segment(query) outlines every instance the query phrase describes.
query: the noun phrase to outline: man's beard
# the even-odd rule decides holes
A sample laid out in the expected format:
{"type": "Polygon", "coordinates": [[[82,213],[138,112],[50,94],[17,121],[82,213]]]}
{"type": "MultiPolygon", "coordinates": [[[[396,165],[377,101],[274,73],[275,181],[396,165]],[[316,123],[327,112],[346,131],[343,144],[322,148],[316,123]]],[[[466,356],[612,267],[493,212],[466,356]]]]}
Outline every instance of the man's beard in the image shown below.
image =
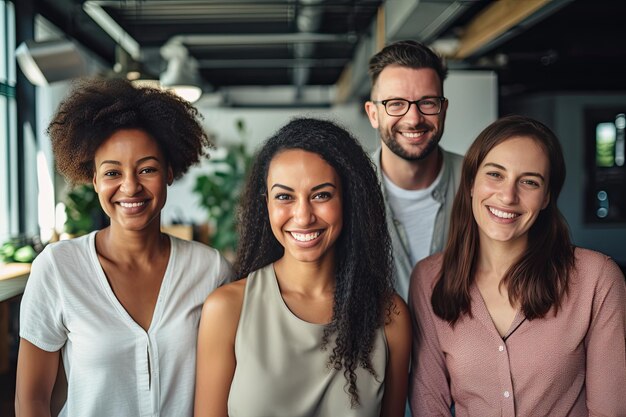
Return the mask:
{"type": "Polygon", "coordinates": [[[431,137],[428,141],[425,148],[418,154],[413,154],[405,149],[396,139],[394,130],[389,134],[381,128],[379,128],[379,134],[382,140],[393,153],[403,159],[409,161],[421,161],[427,157],[436,149],[441,138],[442,132],[438,132],[438,134],[431,137]]]}

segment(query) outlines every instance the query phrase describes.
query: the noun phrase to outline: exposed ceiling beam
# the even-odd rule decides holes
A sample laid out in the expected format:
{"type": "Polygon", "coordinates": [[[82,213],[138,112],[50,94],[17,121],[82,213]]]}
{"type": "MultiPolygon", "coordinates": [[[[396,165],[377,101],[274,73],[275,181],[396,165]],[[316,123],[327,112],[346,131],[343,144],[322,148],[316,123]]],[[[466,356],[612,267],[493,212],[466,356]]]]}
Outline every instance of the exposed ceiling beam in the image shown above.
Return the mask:
{"type": "Polygon", "coordinates": [[[504,36],[507,32],[523,22],[535,24],[541,18],[545,17],[573,0],[499,0],[489,5],[474,18],[465,28],[464,34],[461,38],[459,46],[454,58],[463,59],[470,57],[486,47],[504,36]]]}
{"type": "Polygon", "coordinates": [[[368,76],[368,63],[371,55],[379,51],[385,46],[386,36],[385,11],[384,6],[379,6],[375,19],[371,26],[370,30],[371,36],[362,38],[360,42],[357,46],[351,62],[345,66],[335,85],[336,89],[335,104],[341,104],[351,100],[360,100],[358,89],[369,89],[368,76]]]}
{"type": "MultiPolygon", "coordinates": [[[[429,42],[435,39],[446,26],[470,6],[469,2],[455,1],[450,4],[434,18],[433,18],[431,22],[419,32],[419,39],[425,42],[429,42]]],[[[440,6],[439,4],[435,3],[430,5],[432,7],[436,5],[440,6]]]]}
{"type": "Polygon", "coordinates": [[[118,44],[135,59],[139,60],[141,56],[140,46],[138,42],[123,29],[101,6],[98,1],[86,1],[83,5],[83,10],[118,44]]]}
{"type": "Polygon", "coordinates": [[[252,69],[257,68],[298,68],[302,67],[335,68],[342,68],[349,61],[344,58],[312,59],[314,58],[296,58],[294,59],[202,59],[198,60],[199,68],[208,69],[246,68],[252,69]]]}
{"type": "Polygon", "coordinates": [[[306,43],[317,43],[350,42],[351,38],[345,34],[302,33],[258,34],[198,34],[176,35],[169,39],[167,43],[181,43],[190,46],[208,46],[215,45],[219,46],[232,45],[252,45],[283,44],[306,43]]]}

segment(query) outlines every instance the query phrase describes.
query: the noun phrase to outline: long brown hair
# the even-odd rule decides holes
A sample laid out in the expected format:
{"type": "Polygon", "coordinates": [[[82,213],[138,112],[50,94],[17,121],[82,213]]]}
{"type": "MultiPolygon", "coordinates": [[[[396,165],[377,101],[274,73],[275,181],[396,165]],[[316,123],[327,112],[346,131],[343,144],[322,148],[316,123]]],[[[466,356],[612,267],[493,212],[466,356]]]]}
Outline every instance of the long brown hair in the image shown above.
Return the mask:
{"type": "Polygon", "coordinates": [[[574,249],[571,243],[567,225],[557,206],[557,200],[565,179],[565,164],[560,144],[552,131],[540,122],[524,116],[508,116],[497,120],[481,132],[469,149],[463,162],[461,182],[452,207],[450,231],[444,253],[440,276],[433,290],[431,301],[435,314],[454,325],[463,313],[471,316],[471,305],[470,288],[473,282],[479,247],[478,227],[472,211],[471,189],[480,165],[488,153],[497,145],[514,137],[528,137],[536,141],[544,150],[549,161],[549,172],[548,189],[550,197],[547,207],[541,211],[528,233],[528,246],[517,262],[512,265],[503,278],[502,285],[506,285],[510,301],[519,303],[526,319],[543,318],[553,305],[557,310],[563,297],[567,291],[569,271],[574,267],[574,249]]]}

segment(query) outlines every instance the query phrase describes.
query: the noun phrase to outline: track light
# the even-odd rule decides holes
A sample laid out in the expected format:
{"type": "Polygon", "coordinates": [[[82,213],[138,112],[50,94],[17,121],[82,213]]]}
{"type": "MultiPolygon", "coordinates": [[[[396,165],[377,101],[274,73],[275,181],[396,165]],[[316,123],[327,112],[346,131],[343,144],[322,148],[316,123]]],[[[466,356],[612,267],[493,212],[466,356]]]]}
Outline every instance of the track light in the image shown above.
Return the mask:
{"type": "Polygon", "coordinates": [[[198,70],[198,63],[194,58],[189,56],[186,48],[182,44],[174,43],[164,45],[161,49],[161,54],[164,59],[168,60],[167,70],[160,75],[160,82],[162,87],[171,91],[188,101],[193,103],[199,99],[202,94],[201,82],[198,70]]]}
{"type": "Polygon", "coordinates": [[[118,78],[123,78],[128,80],[137,87],[161,88],[160,83],[158,79],[145,71],[142,64],[131,56],[121,46],[117,45],[116,48],[116,61],[111,76],[118,78]]]}
{"type": "Polygon", "coordinates": [[[29,40],[21,43],[15,51],[17,61],[23,73],[32,84],[39,86],[45,86],[51,83],[83,76],[93,75],[97,72],[96,66],[87,59],[86,55],[79,50],[78,46],[71,41],[66,39],[59,39],[57,40],[39,41],[29,40]]]}

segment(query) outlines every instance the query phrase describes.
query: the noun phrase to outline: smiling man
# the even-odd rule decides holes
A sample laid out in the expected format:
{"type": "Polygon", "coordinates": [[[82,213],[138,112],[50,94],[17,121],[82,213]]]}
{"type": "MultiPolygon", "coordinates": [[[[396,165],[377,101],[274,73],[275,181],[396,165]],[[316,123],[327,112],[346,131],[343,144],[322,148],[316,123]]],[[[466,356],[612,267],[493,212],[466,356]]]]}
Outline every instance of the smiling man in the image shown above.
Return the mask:
{"type": "Polygon", "coordinates": [[[377,169],[385,198],[388,224],[394,250],[396,291],[406,300],[411,272],[416,262],[433,253],[443,250],[448,232],[450,212],[461,173],[462,156],[445,151],[438,145],[443,133],[448,100],[444,97],[443,83],[448,71],[440,57],[423,44],[413,41],[399,41],[388,46],[372,57],[369,63],[369,69],[372,85],[370,100],[364,104],[371,126],[379,131],[381,146],[372,156],[377,169]]]}

